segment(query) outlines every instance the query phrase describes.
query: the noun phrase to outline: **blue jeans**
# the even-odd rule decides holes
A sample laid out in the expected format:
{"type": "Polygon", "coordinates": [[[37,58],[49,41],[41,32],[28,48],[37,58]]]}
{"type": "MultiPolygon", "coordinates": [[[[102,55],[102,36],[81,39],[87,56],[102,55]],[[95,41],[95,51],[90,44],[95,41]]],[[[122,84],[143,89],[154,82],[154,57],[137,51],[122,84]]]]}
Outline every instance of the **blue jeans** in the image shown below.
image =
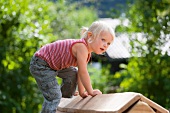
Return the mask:
{"type": "Polygon", "coordinates": [[[55,70],[51,69],[47,63],[39,57],[33,56],[30,63],[30,71],[37,83],[38,87],[42,93],[44,97],[44,102],[43,104],[41,113],[56,113],[56,110],[61,98],[63,97],[66,98],[71,98],[75,92],[77,84],[77,70],[75,67],[71,67],[66,69],[60,70],[55,70]],[[56,79],[56,76],[62,78],[62,83],[60,87],[56,79]]]}

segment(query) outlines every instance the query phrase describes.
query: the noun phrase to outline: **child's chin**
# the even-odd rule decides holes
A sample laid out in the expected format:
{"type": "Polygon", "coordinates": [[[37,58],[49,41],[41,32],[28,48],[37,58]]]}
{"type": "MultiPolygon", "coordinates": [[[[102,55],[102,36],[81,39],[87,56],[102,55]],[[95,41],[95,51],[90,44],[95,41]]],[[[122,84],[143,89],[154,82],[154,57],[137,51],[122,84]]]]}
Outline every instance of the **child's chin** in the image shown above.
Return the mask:
{"type": "Polygon", "coordinates": [[[103,53],[103,52],[99,52],[95,54],[102,55],[103,53]]]}
{"type": "Polygon", "coordinates": [[[104,53],[104,51],[94,51],[94,53],[100,55],[104,53]]]}

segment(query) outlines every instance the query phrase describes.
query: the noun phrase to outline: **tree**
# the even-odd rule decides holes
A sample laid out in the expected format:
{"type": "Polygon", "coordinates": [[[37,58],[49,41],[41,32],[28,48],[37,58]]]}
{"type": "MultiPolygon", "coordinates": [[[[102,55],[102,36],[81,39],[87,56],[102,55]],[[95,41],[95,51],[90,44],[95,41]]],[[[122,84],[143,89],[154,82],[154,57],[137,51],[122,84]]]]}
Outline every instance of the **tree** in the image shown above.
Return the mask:
{"type": "MultiPolygon", "coordinates": [[[[130,21],[130,26],[123,30],[128,31],[132,34],[137,33],[142,33],[142,42],[137,36],[133,38],[130,37],[132,48],[132,57],[130,59],[128,64],[123,71],[116,73],[115,78],[118,80],[123,78],[123,80],[120,84],[120,88],[119,91],[132,91],[139,92],[143,94],[152,100],[165,107],[170,109],[170,86],[168,85],[170,82],[170,71],[169,69],[170,65],[169,60],[170,62],[170,46],[169,42],[170,38],[170,1],[166,0],[137,0],[132,4],[128,4],[129,8],[127,11],[126,16],[130,21]]],[[[121,30],[122,26],[117,29],[121,30]]]]}
{"type": "Polygon", "coordinates": [[[0,0],[0,19],[1,17],[0,24],[0,69],[0,112],[7,113],[37,113],[41,108],[41,104],[43,100],[42,96],[36,86],[34,78],[31,75],[29,71],[29,63],[31,58],[36,50],[43,44],[56,40],[60,37],[67,36],[68,38],[72,38],[68,32],[70,31],[75,38],[79,38],[78,34],[72,32],[78,32],[77,28],[85,25],[83,20],[86,20],[86,25],[89,24],[97,18],[94,12],[83,7],[81,10],[76,10],[76,6],[71,4],[70,3],[68,7],[65,2],[61,0],[55,3],[45,0],[25,0],[27,1],[21,0],[0,0]],[[86,13],[88,15],[81,15],[81,21],[76,15],[86,13]],[[65,31],[63,32],[60,34],[61,31],[65,31]],[[72,23],[69,25],[68,23],[72,23]]]}

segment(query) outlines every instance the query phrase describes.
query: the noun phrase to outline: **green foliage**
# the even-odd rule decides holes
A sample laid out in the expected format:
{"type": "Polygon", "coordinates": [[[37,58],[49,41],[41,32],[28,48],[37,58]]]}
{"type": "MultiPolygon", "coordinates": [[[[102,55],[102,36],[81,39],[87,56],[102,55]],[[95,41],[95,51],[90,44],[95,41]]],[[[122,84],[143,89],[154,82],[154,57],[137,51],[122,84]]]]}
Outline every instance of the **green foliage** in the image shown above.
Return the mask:
{"type": "Polygon", "coordinates": [[[97,15],[95,11],[89,11],[94,9],[83,7],[77,9],[77,4],[72,4],[68,3],[68,5],[66,5],[61,2],[57,2],[57,6],[56,8],[55,15],[57,15],[55,19],[53,20],[52,25],[54,32],[53,30],[53,34],[57,35],[59,39],[63,39],[72,38],[77,39],[75,38],[80,38],[80,29],[82,26],[86,26],[88,27],[96,18],[97,20],[97,15]]]}
{"type": "MultiPolygon", "coordinates": [[[[169,56],[164,56],[164,57],[159,58],[160,62],[149,61],[143,58],[133,58],[129,63],[126,69],[128,70],[126,71],[122,71],[121,73],[117,73],[118,75],[120,74],[125,77],[124,78],[120,85],[121,89],[120,87],[119,91],[132,91],[139,92],[143,94],[151,99],[155,101],[161,105],[167,107],[167,109],[169,104],[168,104],[170,100],[169,101],[169,96],[170,92],[168,84],[170,80],[168,67],[170,66],[170,65],[166,62],[170,60],[169,56]],[[148,62],[145,64],[143,64],[143,62],[148,62]],[[151,64],[148,64],[149,63],[151,64]]],[[[158,58],[153,57],[152,60],[157,60],[158,58]]]]}
{"type": "Polygon", "coordinates": [[[42,15],[46,15],[44,14],[50,11],[46,8],[52,5],[49,3],[45,4],[45,1],[37,2],[27,1],[26,2],[17,0],[19,1],[8,0],[10,1],[1,0],[0,5],[1,8],[0,13],[0,19],[1,17],[0,26],[0,54],[1,52],[0,59],[1,63],[0,64],[0,74],[1,72],[0,79],[0,112],[37,112],[37,109],[39,109],[39,103],[43,101],[39,97],[39,93],[36,87],[35,82],[29,73],[29,62],[31,57],[36,50],[40,42],[40,37],[49,37],[52,30],[50,27],[50,23],[43,23],[46,17],[49,21],[50,16],[43,17],[42,15]],[[40,8],[44,9],[44,11],[38,10],[40,8]],[[37,6],[34,5],[37,4],[37,6]]]}
{"type": "Polygon", "coordinates": [[[89,24],[96,19],[95,12],[86,9],[85,7],[80,10],[76,10],[74,5],[66,6],[63,0],[58,1],[56,4],[52,2],[45,0],[25,0],[27,1],[21,0],[1,0],[0,3],[0,43],[0,76],[0,112],[7,113],[37,113],[41,109],[41,105],[43,101],[42,96],[37,88],[37,86],[34,79],[31,75],[29,71],[29,63],[32,56],[37,49],[43,44],[59,39],[65,38],[65,37],[69,38],[73,36],[79,38],[78,34],[76,34],[78,31],[78,27],[89,24]],[[80,19],[74,15],[86,14],[88,15],[81,15],[80,19]],[[83,22],[84,20],[86,24],[83,22]],[[70,9],[68,8],[73,7],[70,9]]]}
{"type": "Polygon", "coordinates": [[[120,72],[116,73],[115,78],[117,80],[123,80],[122,83],[118,82],[119,85],[120,83],[120,89],[117,91],[132,91],[139,92],[161,105],[167,108],[170,108],[170,86],[168,85],[170,82],[170,76],[169,78],[170,73],[169,66],[170,68],[169,60],[170,62],[169,52],[168,54],[167,50],[170,50],[169,47],[168,47],[166,51],[162,50],[161,48],[166,47],[164,46],[169,46],[166,42],[170,40],[170,24],[169,26],[170,20],[170,2],[167,0],[154,0],[150,1],[142,0],[136,0],[133,4],[129,4],[130,7],[127,13],[127,17],[131,22],[129,27],[125,29],[133,34],[134,32],[137,33],[139,32],[144,34],[142,36],[142,41],[137,37],[131,38],[132,51],[132,55],[135,57],[130,58],[128,66],[124,66],[125,70],[124,70],[120,72]]]}

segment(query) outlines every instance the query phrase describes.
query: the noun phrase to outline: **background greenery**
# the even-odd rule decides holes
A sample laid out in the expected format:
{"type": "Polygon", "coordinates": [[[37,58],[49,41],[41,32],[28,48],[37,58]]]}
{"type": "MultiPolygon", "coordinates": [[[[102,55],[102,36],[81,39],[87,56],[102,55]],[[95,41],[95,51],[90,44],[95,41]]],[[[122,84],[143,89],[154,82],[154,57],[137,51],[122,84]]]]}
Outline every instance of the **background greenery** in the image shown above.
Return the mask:
{"type": "MultiPolygon", "coordinates": [[[[32,56],[37,49],[42,45],[59,39],[72,38],[80,38],[79,34],[81,26],[89,26],[92,22],[98,18],[96,10],[92,7],[85,7],[74,2],[69,3],[62,0],[58,0],[57,2],[53,2],[45,0],[1,0],[0,3],[0,112],[5,113],[37,113],[41,108],[42,100],[43,102],[42,96],[37,88],[34,80],[29,71],[29,63],[32,56]]],[[[132,53],[133,57],[129,59],[128,65],[123,64],[120,66],[124,69],[114,75],[109,72],[110,65],[104,66],[100,71],[94,68],[89,65],[89,72],[91,75],[92,82],[94,87],[99,89],[106,93],[116,92],[133,91],[141,93],[169,110],[170,106],[170,72],[169,68],[170,66],[169,62],[170,60],[169,53],[165,52],[164,55],[159,47],[165,46],[166,42],[170,40],[170,4],[169,0],[132,0],[127,3],[125,9],[120,5],[120,12],[118,8],[107,11],[108,17],[124,19],[127,18],[130,20],[130,26],[126,27],[119,26],[115,31],[121,33],[128,32],[130,37],[132,48],[132,53]],[[142,43],[136,38],[138,37],[131,38],[133,33],[143,33],[147,40],[142,43]]],[[[88,0],[94,3],[98,0],[88,0]]]]}
{"type": "Polygon", "coordinates": [[[29,63],[31,58],[34,53],[41,45],[58,39],[69,38],[80,38],[79,33],[82,26],[88,26],[97,18],[97,14],[90,10],[92,9],[82,7],[82,8],[76,11],[76,4],[71,4],[67,5],[63,0],[61,0],[55,3],[44,0],[1,0],[0,3],[0,49],[0,113],[37,113],[41,108],[42,100],[43,102],[42,96],[37,88],[34,80],[29,71],[29,63]]]}
{"type": "MultiPolygon", "coordinates": [[[[129,26],[125,27],[121,26],[117,27],[116,31],[123,33],[128,32],[130,38],[132,50],[131,54],[133,57],[129,59],[128,65],[123,65],[125,64],[120,65],[124,70],[118,72],[113,76],[112,80],[114,81],[112,85],[116,85],[120,88],[117,89],[118,92],[131,91],[138,92],[142,94],[161,105],[167,108],[170,108],[170,84],[169,86],[170,80],[170,68],[169,70],[170,65],[169,60],[170,62],[170,43],[168,42],[170,39],[170,1],[166,0],[136,0],[132,3],[127,3],[128,7],[125,13],[125,16],[121,17],[122,20],[126,18],[130,20],[129,26]],[[142,37],[140,40],[136,34],[142,33],[142,37]],[[162,48],[166,46],[166,52],[162,48]]],[[[120,17],[120,15],[116,16],[120,17]]]]}

